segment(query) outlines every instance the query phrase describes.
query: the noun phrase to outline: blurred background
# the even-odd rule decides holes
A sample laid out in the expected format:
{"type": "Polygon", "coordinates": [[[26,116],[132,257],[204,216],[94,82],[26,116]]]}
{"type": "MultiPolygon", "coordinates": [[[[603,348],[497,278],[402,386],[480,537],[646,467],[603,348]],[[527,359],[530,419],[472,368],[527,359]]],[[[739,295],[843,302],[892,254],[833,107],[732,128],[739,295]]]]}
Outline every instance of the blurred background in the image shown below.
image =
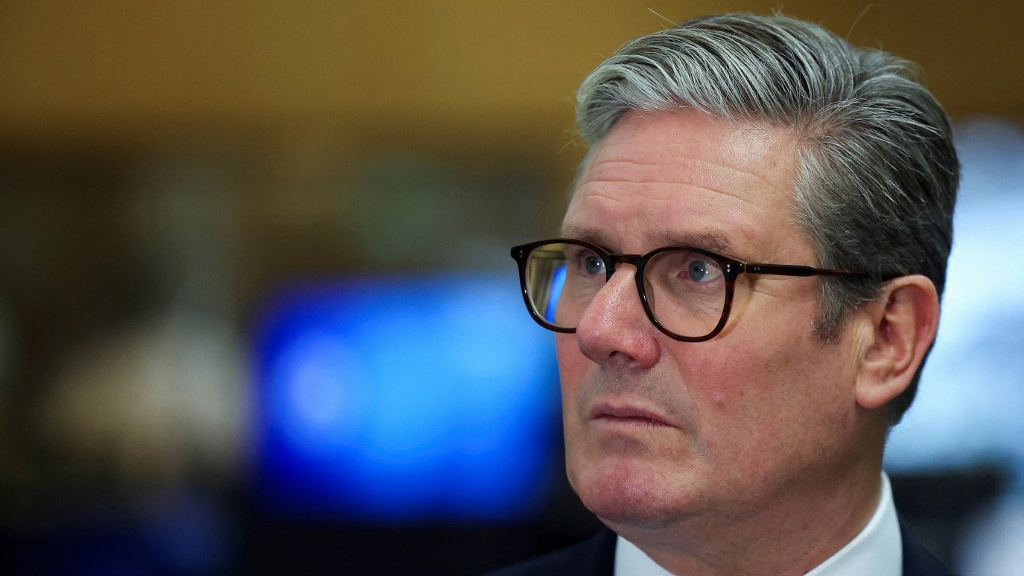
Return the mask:
{"type": "Polygon", "coordinates": [[[783,11],[825,25],[859,45],[880,47],[921,63],[930,86],[954,117],[965,173],[942,327],[917,403],[894,433],[887,459],[900,508],[935,553],[966,575],[1008,575],[1024,561],[1024,319],[1022,248],[1024,244],[1024,4],[992,1],[658,1],[646,4],[605,1],[267,2],[5,0],[0,8],[0,571],[12,574],[472,574],[585,537],[597,528],[563,481],[557,381],[550,334],[531,323],[521,302],[509,246],[555,233],[575,166],[584,152],[572,129],[574,89],[589,71],[626,40],[699,14],[731,10],[783,11]]]}

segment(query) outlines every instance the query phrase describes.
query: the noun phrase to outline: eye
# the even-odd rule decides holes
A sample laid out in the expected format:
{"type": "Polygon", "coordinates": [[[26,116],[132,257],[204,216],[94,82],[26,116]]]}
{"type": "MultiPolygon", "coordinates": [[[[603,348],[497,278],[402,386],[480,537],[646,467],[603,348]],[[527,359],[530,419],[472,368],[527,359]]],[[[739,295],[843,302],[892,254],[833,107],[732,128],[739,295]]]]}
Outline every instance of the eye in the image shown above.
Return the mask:
{"type": "Polygon", "coordinates": [[[599,277],[603,280],[606,274],[605,264],[601,257],[593,251],[581,246],[575,245],[567,245],[565,248],[565,257],[574,275],[582,277],[599,277]]]}
{"type": "Polygon", "coordinates": [[[722,275],[722,271],[716,263],[696,256],[687,263],[685,271],[685,275],[691,280],[698,283],[710,282],[716,279],[722,275]]]}
{"type": "Polygon", "coordinates": [[[602,259],[591,252],[587,252],[584,257],[583,264],[583,268],[586,273],[593,275],[605,275],[605,265],[602,259]]]}

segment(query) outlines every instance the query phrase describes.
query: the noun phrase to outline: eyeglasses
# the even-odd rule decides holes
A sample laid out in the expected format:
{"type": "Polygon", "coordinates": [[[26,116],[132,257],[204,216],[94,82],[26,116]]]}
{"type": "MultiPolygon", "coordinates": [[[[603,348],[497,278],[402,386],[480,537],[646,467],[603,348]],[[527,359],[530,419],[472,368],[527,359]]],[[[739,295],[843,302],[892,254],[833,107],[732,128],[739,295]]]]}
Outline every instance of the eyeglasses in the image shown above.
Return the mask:
{"type": "Polygon", "coordinates": [[[694,342],[709,340],[718,334],[726,324],[731,306],[736,278],[743,273],[804,277],[816,275],[866,277],[864,273],[842,270],[820,269],[807,266],[745,263],[698,248],[679,246],[661,247],[644,255],[614,254],[588,242],[570,239],[551,239],[512,247],[511,254],[518,264],[522,293],[530,315],[542,326],[555,332],[574,333],[588,307],[602,287],[610,280],[618,265],[625,263],[636,267],[636,284],[642,305],[651,322],[666,335],[679,341],[694,342]]]}

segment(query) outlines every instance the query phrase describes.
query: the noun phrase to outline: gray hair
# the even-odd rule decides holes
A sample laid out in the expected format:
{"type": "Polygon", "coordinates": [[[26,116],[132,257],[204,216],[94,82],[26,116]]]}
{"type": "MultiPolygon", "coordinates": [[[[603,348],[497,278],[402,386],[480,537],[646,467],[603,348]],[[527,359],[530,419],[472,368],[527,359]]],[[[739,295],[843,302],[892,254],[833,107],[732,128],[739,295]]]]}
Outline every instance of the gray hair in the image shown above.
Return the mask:
{"type": "MultiPolygon", "coordinates": [[[[578,93],[577,126],[591,145],[598,143],[627,111],[649,112],[685,108],[728,120],[766,123],[795,129],[800,141],[793,221],[811,237],[820,266],[865,271],[873,277],[863,280],[821,278],[820,314],[814,330],[821,340],[835,340],[850,310],[879,297],[886,277],[921,273],[931,279],[941,296],[952,239],[952,219],[960,172],[949,121],[938,101],[920,84],[916,65],[881,51],[855,48],[822,27],[780,15],[729,14],[695,19],[629,42],[598,67],[582,84],[578,93]]],[[[916,393],[920,370],[905,393],[889,403],[889,422],[898,423],[916,393]]]]}

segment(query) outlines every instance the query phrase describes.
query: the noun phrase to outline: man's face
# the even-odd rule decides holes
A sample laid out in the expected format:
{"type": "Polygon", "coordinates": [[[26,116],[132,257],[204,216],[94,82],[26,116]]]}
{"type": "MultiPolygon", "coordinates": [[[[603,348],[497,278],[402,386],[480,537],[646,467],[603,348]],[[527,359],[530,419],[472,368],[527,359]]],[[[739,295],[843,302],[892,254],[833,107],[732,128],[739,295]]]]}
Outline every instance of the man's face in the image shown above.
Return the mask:
{"type": "MultiPolygon", "coordinates": [[[[846,329],[837,345],[816,340],[813,327],[818,312],[816,279],[741,274],[727,328],[712,340],[698,343],[677,342],[660,333],[645,315],[636,290],[633,266],[622,264],[587,309],[575,334],[558,334],[557,349],[561,374],[568,475],[586,506],[618,530],[625,526],[656,528],[708,514],[722,518],[763,514],[789,497],[831,485],[863,459],[856,434],[854,384],[858,353],[863,347],[862,333],[846,329]]],[[[613,252],[641,254],[662,246],[680,244],[709,249],[742,261],[816,265],[810,241],[792,222],[791,213],[797,157],[796,138],[785,130],[709,119],[693,111],[624,116],[594,150],[563,221],[563,235],[591,241],[613,252]]]]}

